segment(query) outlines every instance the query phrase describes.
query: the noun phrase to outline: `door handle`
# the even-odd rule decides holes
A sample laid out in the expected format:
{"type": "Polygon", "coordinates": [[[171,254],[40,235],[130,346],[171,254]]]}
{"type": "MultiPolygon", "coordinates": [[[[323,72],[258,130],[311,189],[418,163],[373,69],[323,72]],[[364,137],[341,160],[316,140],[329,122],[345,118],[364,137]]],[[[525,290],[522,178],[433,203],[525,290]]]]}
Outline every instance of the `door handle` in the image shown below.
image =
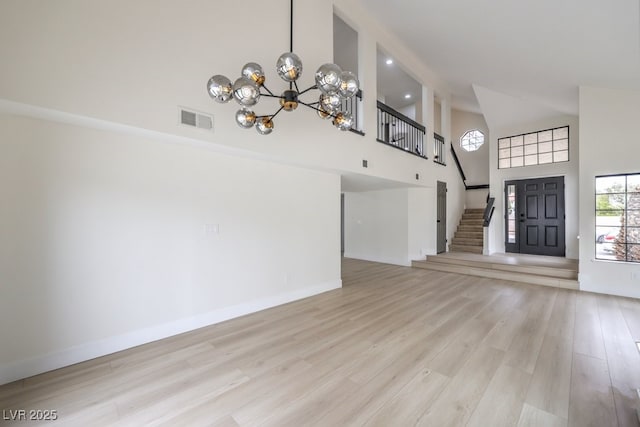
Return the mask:
{"type": "Polygon", "coordinates": [[[519,223],[520,222],[523,223],[526,221],[524,219],[520,219],[519,223]]]}
{"type": "Polygon", "coordinates": [[[441,223],[441,220],[437,220],[437,223],[441,223]]]}

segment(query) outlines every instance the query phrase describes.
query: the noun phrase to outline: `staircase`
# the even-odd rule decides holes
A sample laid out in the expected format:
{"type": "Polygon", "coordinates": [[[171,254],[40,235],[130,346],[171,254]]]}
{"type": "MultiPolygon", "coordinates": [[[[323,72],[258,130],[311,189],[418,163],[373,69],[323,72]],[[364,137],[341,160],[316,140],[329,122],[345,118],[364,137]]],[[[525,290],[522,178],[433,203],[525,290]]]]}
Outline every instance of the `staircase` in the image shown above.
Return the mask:
{"type": "Polygon", "coordinates": [[[449,249],[450,252],[463,252],[481,254],[483,253],[483,235],[484,209],[466,209],[462,217],[449,249]]]}
{"type": "Polygon", "coordinates": [[[578,290],[578,265],[576,260],[554,257],[507,254],[495,254],[488,256],[475,254],[453,253],[447,253],[434,256],[429,256],[424,260],[411,261],[413,267],[453,273],[539,285],[578,290]]]}

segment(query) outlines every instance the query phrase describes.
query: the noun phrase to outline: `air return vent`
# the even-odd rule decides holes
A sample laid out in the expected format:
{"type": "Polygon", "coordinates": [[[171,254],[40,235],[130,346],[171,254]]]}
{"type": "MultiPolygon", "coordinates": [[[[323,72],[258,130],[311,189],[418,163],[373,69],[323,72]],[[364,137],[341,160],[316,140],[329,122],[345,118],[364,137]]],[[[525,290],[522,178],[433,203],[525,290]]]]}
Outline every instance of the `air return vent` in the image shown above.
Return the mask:
{"type": "Polygon", "coordinates": [[[198,112],[190,110],[180,107],[180,122],[181,124],[206,130],[213,131],[213,116],[198,112]]]}

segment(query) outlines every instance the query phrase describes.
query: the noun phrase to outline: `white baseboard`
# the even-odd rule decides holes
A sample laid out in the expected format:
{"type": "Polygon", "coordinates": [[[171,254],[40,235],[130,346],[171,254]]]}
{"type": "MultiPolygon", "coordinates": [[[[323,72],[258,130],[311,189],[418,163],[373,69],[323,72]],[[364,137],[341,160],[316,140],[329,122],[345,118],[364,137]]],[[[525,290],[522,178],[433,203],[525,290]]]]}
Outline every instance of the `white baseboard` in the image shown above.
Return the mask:
{"type": "Polygon", "coordinates": [[[346,258],[349,258],[382,263],[403,266],[411,266],[411,261],[408,259],[402,259],[390,257],[386,257],[374,255],[362,254],[358,254],[349,252],[345,252],[343,256],[346,258]]]}
{"type": "Polygon", "coordinates": [[[69,348],[24,360],[17,361],[0,365],[0,385],[103,356],[193,330],[252,313],[336,289],[342,287],[342,281],[338,279],[290,292],[260,299],[224,308],[155,326],[134,331],[100,340],[85,343],[69,348]]]}

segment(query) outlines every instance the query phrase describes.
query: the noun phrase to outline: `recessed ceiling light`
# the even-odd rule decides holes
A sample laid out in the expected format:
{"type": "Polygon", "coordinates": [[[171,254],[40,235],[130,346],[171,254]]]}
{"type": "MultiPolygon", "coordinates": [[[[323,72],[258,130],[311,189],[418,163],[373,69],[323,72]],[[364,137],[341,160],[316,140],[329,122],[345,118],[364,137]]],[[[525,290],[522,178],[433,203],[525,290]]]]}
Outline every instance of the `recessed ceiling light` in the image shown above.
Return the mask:
{"type": "Polygon", "coordinates": [[[393,60],[389,58],[389,59],[386,60],[386,64],[388,65],[392,65],[393,64],[393,60]]]}
{"type": "Polygon", "coordinates": [[[405,94],[405,99],[410,99],[411,98],[411,94],[405,94]]]}

